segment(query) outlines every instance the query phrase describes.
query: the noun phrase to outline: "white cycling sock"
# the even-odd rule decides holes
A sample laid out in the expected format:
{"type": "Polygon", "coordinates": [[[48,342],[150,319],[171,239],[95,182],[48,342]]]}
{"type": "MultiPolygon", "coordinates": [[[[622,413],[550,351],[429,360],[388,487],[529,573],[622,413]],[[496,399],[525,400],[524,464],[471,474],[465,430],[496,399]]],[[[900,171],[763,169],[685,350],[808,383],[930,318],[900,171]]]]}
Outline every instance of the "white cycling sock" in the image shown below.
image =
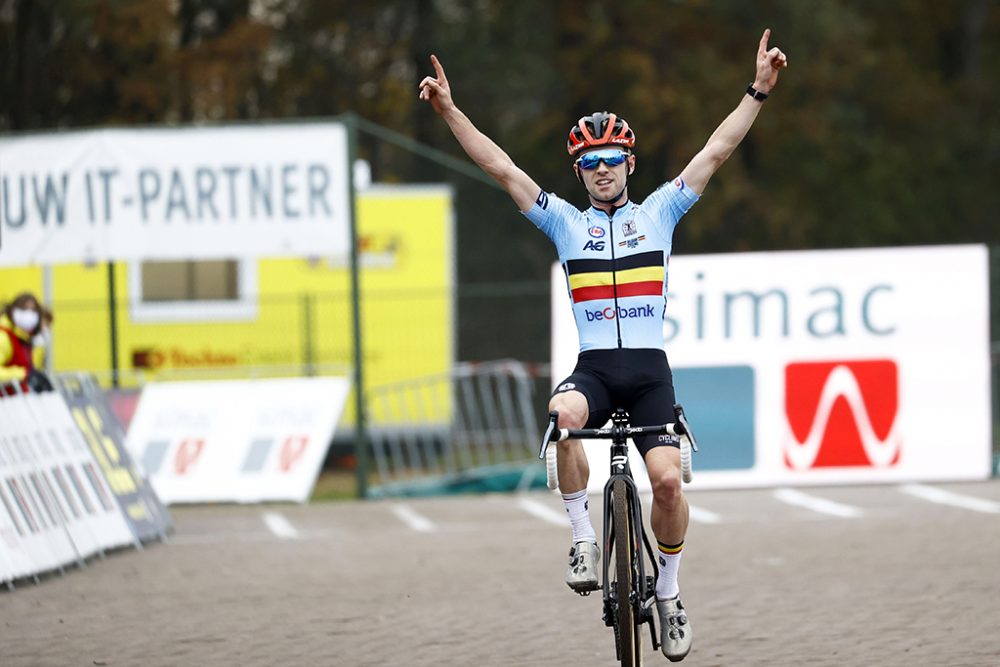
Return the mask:
{"type": "Polygon", "coordinates": [[[657,559],[658,563],[658,575],[656,585],[656,597],[661,600],[672,598],[679,594],[678,573],[684,542],[677,545],[667,545],[658,541],[657,559]]]}
{"type": "Polygon", "coordinates": [[[575,493],[562,495],[563,500],[571,522],[574,543],[585,541],[596,544],[597,540],[595,531],[591,523],[589,513],[589,497],[587,488],[575,493]]]}

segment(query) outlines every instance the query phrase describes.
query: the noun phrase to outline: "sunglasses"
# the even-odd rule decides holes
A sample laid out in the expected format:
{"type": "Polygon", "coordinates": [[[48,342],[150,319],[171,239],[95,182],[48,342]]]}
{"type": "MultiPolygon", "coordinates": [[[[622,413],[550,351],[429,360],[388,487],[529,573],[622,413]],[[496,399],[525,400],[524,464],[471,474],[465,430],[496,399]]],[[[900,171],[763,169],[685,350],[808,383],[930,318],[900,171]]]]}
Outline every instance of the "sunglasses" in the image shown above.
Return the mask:
{"type": "Polygon", "coordinates": [[[582,169],[587,170],[596,169],[602,160],[608,167],[615,167],[622,164],[627,161],[629,154],[618,149],[605,149],[584,154],[574,163],[582,169]]]}

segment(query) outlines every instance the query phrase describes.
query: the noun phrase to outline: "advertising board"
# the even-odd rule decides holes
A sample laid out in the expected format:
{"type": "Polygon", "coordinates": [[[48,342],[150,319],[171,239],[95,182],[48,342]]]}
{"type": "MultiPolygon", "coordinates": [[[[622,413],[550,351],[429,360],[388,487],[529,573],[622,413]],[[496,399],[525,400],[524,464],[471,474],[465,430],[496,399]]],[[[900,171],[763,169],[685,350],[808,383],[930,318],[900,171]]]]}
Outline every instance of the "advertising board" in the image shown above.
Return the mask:
{"type": "Polygon", "coordinates": [[[346,258],[349,251],[349,213],[346,129],[340,123],[304,123],[257,126],[224,126],[195,128],[109,129],[0,138],[0,266],[117,260],[150,260],[305,255],[319,253],[346,258]]]}
{"type": "MultiPolygon", "coordinates": [[[[954,246],[677,256],[669,260],[670,291],[664,321],[665,350],[675,374],[675,390],[697,433],[703,451],[694,457],[696,487],[983,479],[989,476],[991,443],[987,249],[982,246],[954,246]]],[[[558,382],[572,371],[578,346],[563,272],[558,264],[553,268],[553,382],[558,382]]],[[[588,452],[606,461],[605,445],[588,443],[588,452]]],[[[594,489],[604,484],[595,474],[590,481],[594,489]]],[[[592,471],[606,468],[592,459],[592,471]]]]}
{"type": "Polygon", "coordinates": [[[261,380],[185,382],[150,384],[144,390],[127,436],[127,448],[149,478],[157,495],[164,503],[213,502],[308,501],[348,395],[349,382],[342,378],[294,378],[261,380]]]}

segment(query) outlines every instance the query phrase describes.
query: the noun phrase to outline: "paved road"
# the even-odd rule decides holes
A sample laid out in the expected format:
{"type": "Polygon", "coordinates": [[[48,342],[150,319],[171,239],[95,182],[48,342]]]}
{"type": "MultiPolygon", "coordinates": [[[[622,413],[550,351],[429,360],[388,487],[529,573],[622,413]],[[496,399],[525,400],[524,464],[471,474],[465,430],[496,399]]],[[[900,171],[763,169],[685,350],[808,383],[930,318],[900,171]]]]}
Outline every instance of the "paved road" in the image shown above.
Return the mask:
{"type": "MultiPolygon", "coordinates": [[[[174,507],[176,531],[169,543],[115,554],[78,570],[0,595],[0,663],[4,665],[201,665],[406,665],[611,665],[614,661],[612,636],[600,621],[600,599],[574,597],[561,581],[569,533],[558,497],[538,494],[289,506],[174,507]]],[[[689,494],[695,512],[681,570],[681,586],[696,634],[695,649],[684,665],[1000,665],[1000,480],[978,483],[906,487],[880,486],[780,490],[704,491],[689,494]]],[[[668,664],[646,644],[647,664],[668,664]]]]}

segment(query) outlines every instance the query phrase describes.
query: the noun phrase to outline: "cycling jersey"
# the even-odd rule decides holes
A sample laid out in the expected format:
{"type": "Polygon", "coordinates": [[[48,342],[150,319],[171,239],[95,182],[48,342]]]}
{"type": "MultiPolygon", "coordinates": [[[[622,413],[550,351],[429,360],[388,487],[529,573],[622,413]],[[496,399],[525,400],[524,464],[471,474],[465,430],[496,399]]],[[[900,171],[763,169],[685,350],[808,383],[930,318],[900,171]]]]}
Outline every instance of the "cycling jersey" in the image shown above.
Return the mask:
{"type": "Polygon", "coordinates": [[[659,188],[639,205],[629,201],[609,214],[594,207],[580,210],[555,195],[542,191],[532,208],[523,214],[554,242],[564,270],[580,341],[580,350],[626,348],[646,348],[663,349],[663,319],[666,305],[668,268],[674,228],[699,197],[679,178],[659,188]]]}

